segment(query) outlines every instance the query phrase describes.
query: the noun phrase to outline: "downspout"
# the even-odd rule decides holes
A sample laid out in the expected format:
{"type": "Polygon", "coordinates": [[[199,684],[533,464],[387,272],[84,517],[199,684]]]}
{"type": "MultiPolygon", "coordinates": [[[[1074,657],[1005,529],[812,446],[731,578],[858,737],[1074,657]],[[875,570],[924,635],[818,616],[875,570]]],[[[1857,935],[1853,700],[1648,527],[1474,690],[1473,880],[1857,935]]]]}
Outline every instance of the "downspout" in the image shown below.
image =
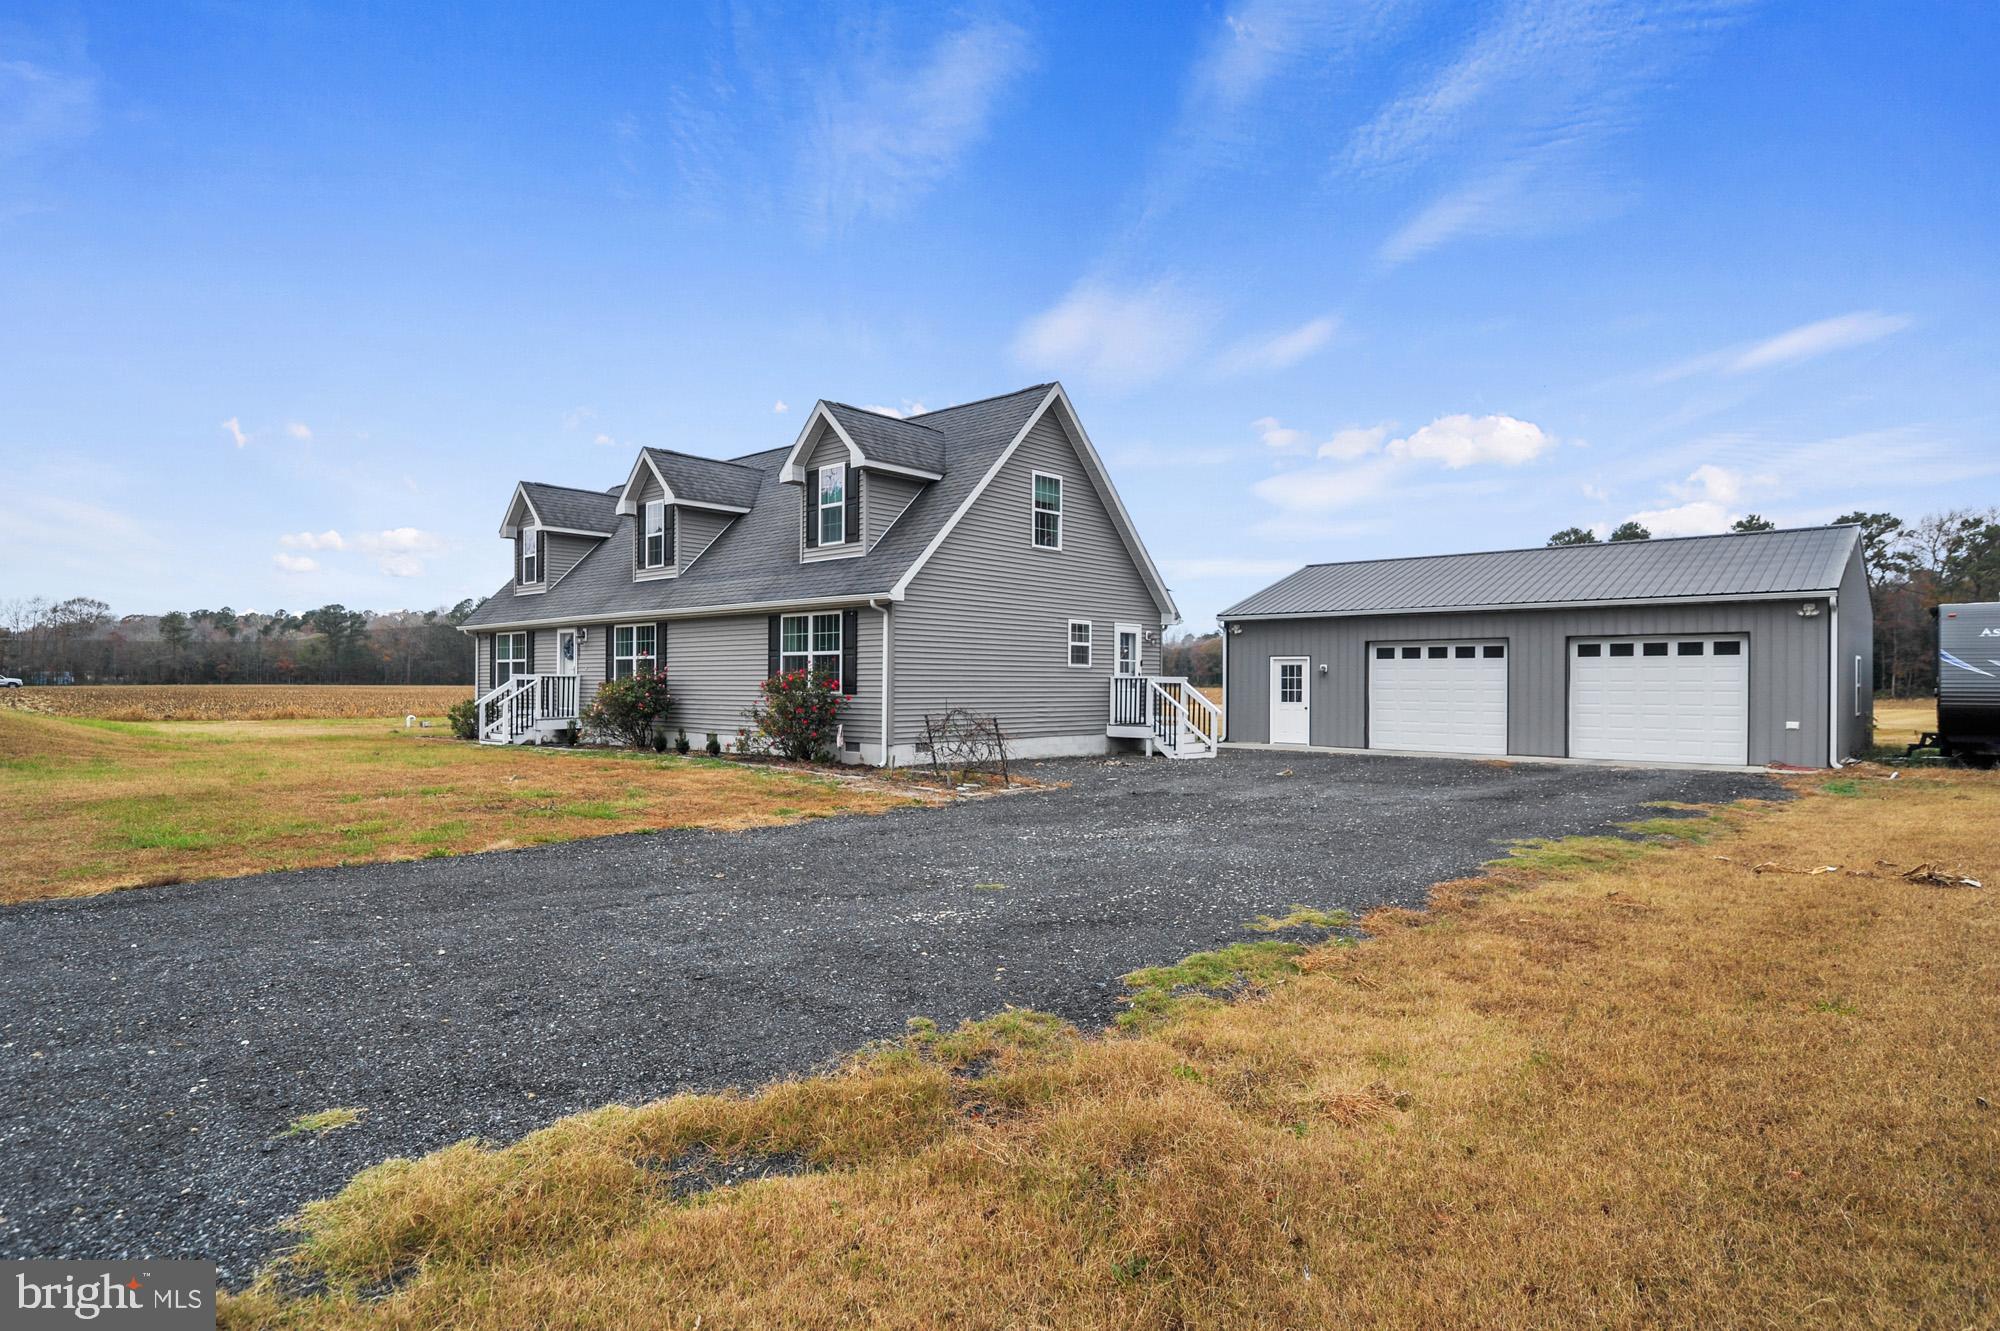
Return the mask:
{"type": "Polygon", "coordinates": [[[1229,688],[1229,622],[1218,616],[1219,633],[1221,644],[1222,689],[1224,696],[1222,707],[1222,717],[1218,742],[1227,742],[1231,695],[1229,688]]]}
{"type": "Polygon", "coordinates": [[[1838,592],[1828,594],[1829,636],[1828,640],[1829,660],[1829,767],[1838,767],[1840,763],[1840,698],[1841,694],[1840,643],[1838,632],[1838,592]]]}
{"type": "Polygon", "coordinates": [[[890,746],[892,727],[891,648],[891,625],[888,605],[878,603],[878,598],[870,597],[867,602],[868,608],[880,612],[882,620],[881,749],[881,765],[885,768],[892,766],[890,746]]]}

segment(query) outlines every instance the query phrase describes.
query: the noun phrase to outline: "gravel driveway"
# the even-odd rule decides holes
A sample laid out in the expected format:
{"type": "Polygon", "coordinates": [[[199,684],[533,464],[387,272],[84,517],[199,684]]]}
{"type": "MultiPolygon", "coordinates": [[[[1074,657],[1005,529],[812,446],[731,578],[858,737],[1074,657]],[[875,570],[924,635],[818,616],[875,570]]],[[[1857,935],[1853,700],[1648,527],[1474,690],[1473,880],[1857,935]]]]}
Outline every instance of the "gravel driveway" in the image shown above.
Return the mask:
{"type": "Polygon", "coordinates": [[[1709,801],[1777,792],[1762,776],[1235,751],[1212,761],[1045,762],[1029,770],[1068,787],[968,804],[751,831],[648,833],[434,861],[302,871],[0,909],[0,1257],[209,1257],[238,1285],[283,1238],[275,1223],[369,1163],[474,1136],[507,1140],[571,1111],[691,1089],[749,1085],[812,1069],[923,1014],[948,1024],[1016,1003],[1091,1025],[1111,1018],[1121,973],[1243,937],[1244,921],[1295,903],[1360,910],[1383,903],[1420,904],[1429,883],[1472,872],[1508,838],[1596,831],[1658,799],[1709,801]],[[274,1138],[297,1113],[362,1106],[364,1122],[322,1138],[274,1138]]]}

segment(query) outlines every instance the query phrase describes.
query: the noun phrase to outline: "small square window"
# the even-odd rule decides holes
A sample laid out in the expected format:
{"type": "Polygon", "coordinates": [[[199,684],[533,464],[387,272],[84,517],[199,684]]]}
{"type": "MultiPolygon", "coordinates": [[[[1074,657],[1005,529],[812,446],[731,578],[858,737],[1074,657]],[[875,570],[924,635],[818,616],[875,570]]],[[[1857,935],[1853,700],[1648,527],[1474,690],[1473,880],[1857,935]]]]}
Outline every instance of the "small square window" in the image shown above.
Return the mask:
{"type": "Polygon", "coordinates": [[[1470,659],[1476,656],[1477,650],[1474,645],[1467,644],[1453,647],[1453,656],[1458,659],[1470,659]]]}
{"type": "Polygon", "coordinates": [[[1419,659],[1422,654],[1422,649],[1418,647],[1405,647],[1401,649],[1401,657],[1404,659],[1419,659]]]}
{"type": "Polygon", "coordinates": [[[1627,642],[1611,643],[1608,648],[1610,657],[1632,657],[1635,653],[1634,644],[1627,642]]]}
{"type": "Polygon", "coordinates": [[[1715,656],[1735,656],[1741,654],[1742,643],[1737,640],[1724,640],[1713,643],[1713,650],[1715,656]]]}
{"type": "Polygon", "coordinates": [[[1601,645],[1596,643],[1578,644],[1576,653],[1578,657],[1596,658],[1601,656],[1601,645]]]}
{"type": "Polygon", "coordinates": [[[1699,656],[1704,654],[1705,643],[1698,641],[1683,641],[1676,644],[1676,654],[1680,656],[1699,656]]]}
{"type": "Polygon", "coordinates": [[[1394,659],[1396,653],[1394,647],[1377,647],[1375,654],[1377,659],[1394,659]]]}
{"type": "Polygon", "coordinates": [[[1441,646],[1434,646],[1427,649],[1427,654],[1430,659],[1442,659],[1447,657],[1448,653],[1448,648],[1441,646]]]}
{"type": "Polygon", "coordinates": [[[1482,647],[1482,656],[1489,659],[1503,659],[1507,653],[1504,645],[1493,644],[1482,647]]]}
{"type": "Polygon", "coordinates": [[[1668,655],[1668,644],[1664,642],[1648,642],[1643,644],[1643,655],[1647,657],[1662,657],[1668,655]]]}

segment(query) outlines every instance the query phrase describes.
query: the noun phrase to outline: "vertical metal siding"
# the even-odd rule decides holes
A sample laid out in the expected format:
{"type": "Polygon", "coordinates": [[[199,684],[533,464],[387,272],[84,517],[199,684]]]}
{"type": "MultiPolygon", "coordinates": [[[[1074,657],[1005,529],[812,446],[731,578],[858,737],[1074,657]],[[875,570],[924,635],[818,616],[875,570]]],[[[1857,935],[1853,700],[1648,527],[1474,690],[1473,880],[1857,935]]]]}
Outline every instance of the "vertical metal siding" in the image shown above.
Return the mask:
{"type": "MultiPolygon", "coordinates": [[[[1103,734],[1107,721],[1109,680],[1115,664],[1114,624],[1127,622],[1158,638],[1162,617],[1065,431],[1052,414],[1045,414],[914,581],[898,610],[894,743],[910,743],[920,737],[923,716],[957,705],[996,715],[1008,736],[1018,738],[1103,734]],[[1063,550],[1033,549],[1030,484],[1034,470],[1063,477],[1063,550]],[[1067,666],[1067,620],[1089,618],[1093,626],[1093,663],[1088,671],[1067,666]]],[[[1144,670],[1156,673],[1160,667],[1157,642],[1143,646],[1144,670]]]]}
{"type": "Polygon", "coordinates": [[[1509,752],[1524,756],[1567,756],[1568,644],[1572,637],[1659,634],[1746,633],[1750,638],[1749,760],[1754,764],[1780,761],[1809,766],[1825,765],[1829,716],[1827,619],[1800,617],[1801,601],[1720,603],[1712,605],[1295,619],[1245,622],[1229,642],[1228,732],[1232,740],[1259,743],[1268,740],[1268,658],[1280,655],[1310,655],[1311,738],[1315,746],[1366,747],[1367,647],[1373,641],[1502,638],[1509,643],[1509,752]],[[1799,721],[1799,730],[1786,730],[1786,721],[1799,721]]]}
{"type": "Polygon", "coordinates": [[[1837,663],[1839,681],[1840,757],[1859,756],[1872,740],[1873,718],[1873,642],[1872,609],[1862,551],[1858,544],[1850,556],[1840,586],[1838,604],[1839,653],[1837,663]],[[1853,702],[1853,659],[1861,657],[1861,716],[1856,718],[1853,702]]]}

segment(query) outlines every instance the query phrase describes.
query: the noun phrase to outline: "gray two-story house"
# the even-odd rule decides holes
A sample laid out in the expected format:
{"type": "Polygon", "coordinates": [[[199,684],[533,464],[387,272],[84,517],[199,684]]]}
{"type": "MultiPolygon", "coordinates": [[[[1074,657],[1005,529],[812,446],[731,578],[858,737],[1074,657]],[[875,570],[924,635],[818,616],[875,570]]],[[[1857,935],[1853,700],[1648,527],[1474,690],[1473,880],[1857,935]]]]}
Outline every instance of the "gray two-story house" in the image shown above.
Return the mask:
{"type": "Polygon", "coordinates": [[[523,481],[513,490],[499,531],[513,546],[513,575],[464,625],[475,640],[481,740],[494,743],[538,742],[574,724],[601,680],[664,669],[675,701],[667,725],[733,749],[764,679],[801,666],[831,675],[846,696],[838,750],[845,761],[894,766],[920,760],[926,719],[957,707],[997,719],[1014,757],[1102,754],[1123,740],[1185,758],[1213,753],[1221,717],[1191,686],[1158,675],[1162,631],[1179,619],[1174,603],[1062,387],[1045,384],[904,419],[821,400],[790,446],[724,460],[643,448],[621,483],[599,491],[523,481]]]}

